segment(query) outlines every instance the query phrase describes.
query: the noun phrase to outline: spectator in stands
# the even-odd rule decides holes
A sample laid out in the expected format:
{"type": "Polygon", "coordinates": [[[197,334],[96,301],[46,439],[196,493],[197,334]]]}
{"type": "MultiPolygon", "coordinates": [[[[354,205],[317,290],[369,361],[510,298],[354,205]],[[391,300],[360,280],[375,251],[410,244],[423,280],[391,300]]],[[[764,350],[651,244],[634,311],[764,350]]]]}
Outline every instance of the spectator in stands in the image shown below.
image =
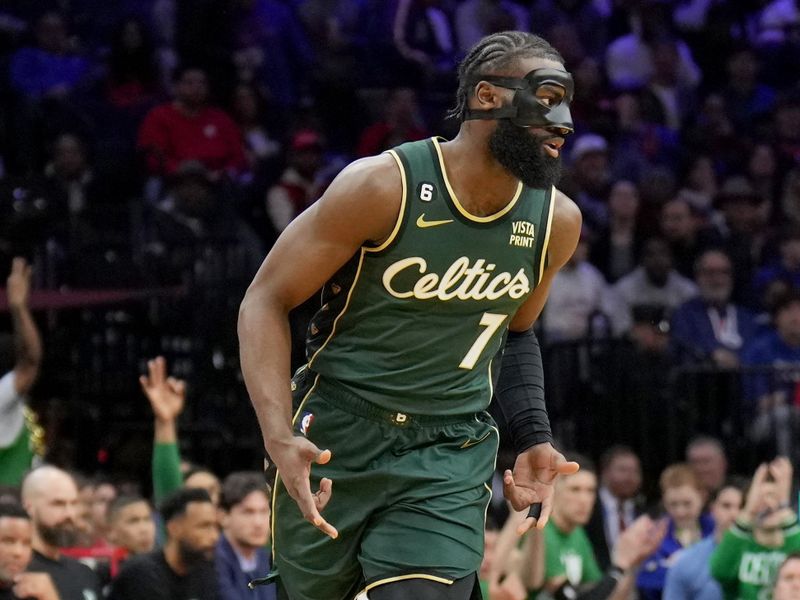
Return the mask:
{"type": "Polygon", "coordinates": [[[113,35],[108,60],[108,72],[106,82],[106,97],[113,106],[120,109],[141,109],[155,100],[160,91],[161,77],[155,54],[155,47],[145,23],[138,18],[130,17],[121,21],[113,35]]]}
{"type": "Polygon", "coordinates": [[[445,89],[452,83],[457,54],[456,42],[449,16],[446,11],[442,0],[398,0],[393,25],[393,36],[395,49],[404,60],[408,71],[404,83],[408,84],[433,86],[445,89]]]}
{"type": "Polygon", "coordinates": [[[0,600],[14,600],[18,599],[35,600],[61,600],[48,573],[25,572],[32,558],[32,536],[33,532],[30,517],[23,508],[15,503],[0,502],[0,600]]]}
{"type": "Polygon", "coordinates": [[[206,490],[182,488],[168,496],[162,503],[160,509],[168,537],[163,548],[149,553],[136,556],[126,561],[119,575],[113,582],[109,596],[109,600],[217,600],[218,590],[213,563],[215,546],[219,536],[215,509],[206,490]]]}
{"type": "Polygon", "coordinates": [[[138,496],[121,495],[111,502],[108,511],[109,530],[108,539],[114,546],[124,549],[128,556],[146,553],[154,549],[156,529],[151,506],[145,499],[138,496]]]}
{"type": "Polygon", "coordinates": [[[733,287],[732,263],[724,251],[712,249],[704,252],[697,258],[695,265],[695,279],[699,292],[698,296],[689,300],[676,309],[671,318],[671,340],[676,358],[681,362],[694,363],[698,361],[709,361],[718,367],[725,369],[736,368],[739,364],[741,351],[755,338],[758,330],[754,315],[748,310],[731,302],[733,287]]]}
{"type": "Polygon", "coordinates": [[[795,291],[784,296],[776,305],[774,311],[774,329],[761,334],[744,352],[742,358],[743,364],[756,367],[773,367],[768,373],[758,372],[747,376],[746,382],[754,416],[750,431],[753,441],[761,445],[763,451],[794,457],[794,453],[800,452],[800,445],[796,443],[796,421],[798,417],[797,370],[800,366],[800,295],[795,291]]]}
{"type": "Polygon", "coordinates": [[[361,157],[375,155],[408,141],[415,141],[428,137],[429,131],[422,118],[416,92],[412,88],[400,87],[390,91],[385,103],[385,114],[381,119],[367,127],[361,134],[357,147],[357,155],[361,157]]]}
{"type": "Polygon", "coordinates": [[[759,63],[757,55],[751,47],[743,46],[736,49],[727,56],[727,70],[728,80],[721,93],[729,109],[729,113],[736,130],[743,135],[754,135],[762,129],[773,112],[776,104],[776,93],[771,87],[758,81],[759,63]]]}
{"type": "Polygon", "coordinates": [[[174,175],[186,161],[198,161],[207,169],[211,178],[216,181],[226,175],[236,175],[246,169],[246,163],[241,135],[233,120],[222,110],[209,106],[208,80],[204,69],[186,64],[175,72],[174,101],[154,107],[146,116],[139,130],[138,146],[145,158],[149,173],[159,176],[174,175]]]}
{"type": "Polygon", "coordinates": [[[36,47],[25,47],[17,51],[11,58],[9,69],[11,86],[18,92],[28,98],[36,100],[50,98],[59,100],[67,97],[81,84],[89,72],[90,64],[86,58],[75,52],[71,44],[70,35],[64,17],[56,12],[46,12],[38,18],[35,27],[36,47]]]}
{"type": "Polygon", "coordinates": [[[697,294],[697,289],[693,283],[676,272],[672,265],[672,256],[668,245],[662,238],[652,238],[644,244],[640,265],[631,273],[622,278],[613,286],[611,291],[612,303],[619,308],[612,317],[615,333],[619,335],[625,334],[631,329],[633,316],[632,311],[635,305],[645,305],[663,308],[666,312],[666,319],[679,306],[697,294]]]}
{"type": "Polygon", "coordinates": [[[643,511],[641,492],[642,477],[641,464],[638,456],[629,446],[615,445],[604,452],[600,460],[600,487],[598,491],[598,500],[595,504],[591,519],[586,526],[586,530],[593,547],[599,566],[604,569],[611,565],[611,553],[620,536],[643,511]]]}
{"type": "Polygon", "coordinates": [[[718,582],[711,577],[709,559],[725,533],[733,523],[742,508],[744,497],[744,490],[742,484],[735,482],[726,482],[710,499],[710,514],[714,521],[714,532],[693,546],[683,551],[668,572],[662,600],[723,600],[723,592],[718,582]]]}
{"type": "Polygon", "coordinates": [[[781,237],[779,249],[779,258],[758,270],[755,276],[753,286],[759,298],[763,297],[765,291],[775,280],[787,281],[793,289],[800,289],[800,227],[794,227],[786,230],[781,237]]]}
{"type": "Polygon", "coordinates": [[[268,123],[268,115],[265,109],[267,101],[258,89],[252,85],[243,83],[236,86],[233,94],[232,109],[232,115],[242,133],[246,157],[251,170],[256,175],[271,176],[276,168],[282,148],[274,132],[270,131],[270,127],[274,123],[268,123]]]}
{"type": "Polygon", "coordinates": [[[756,469],[743,508],[731,527],[725,533],[710,558],[710,570],[712,575],[731,596],[745,600],[755,600],[770,596],[768,591],[774,585],[779,567],[788,554],[800,550],[800,529],[796,513],[792,508],[792,463],[786,458],[780,456],[769,463],[763,463],[756,469]]]}
{"type": "Polygon", "coordinates": [[[778,171],[776,152],[772,145],[764,143],[758,143],[753,148],[749,155],[747,163],[747,175],[757,193],[762,199],[762,205],[767,213],[766,217],[773,223],[780,221],[780,198],[782,175],[778,171]]]}
{"type": "MultiPolygon", "coordinates": [[[[581,459],[582,471],[565,477],[556,483],[556,501],[552,514],[543,531],[543,552],[539,543],[529,546],[530,554],[523,557],[519,564],[523,569],[530,568],[526,563],[543,560],[543,591],[557,598],[582,598],[582,593],[592,598],[621,600],[627,598],[632,591],[635,575],[642,560],[657,547],[664,535],[665,526],[654,524],[646,515],[633,523],[620,538],[612,553],[612,564],[604,573],[598,565],[584,528],[590,517],[597,495],[597,479],[589,459],[581,459]]],[[[515,530],[525,514],[510,517],[508,527],[515,530]]],[[[533,567],[534,572],[541,568],[533,567]]]]}
{"type": "Polygon", "coordinates": [[[589,250],[588,232],[584,230],[575,251],[569,261],[553,279],[549,299],[544,308],[542,319],[543,332],[546,343],[581,340],[590,333],[592,318],[599,315],[607,325],[608,318],[604,312],[609,310],[607,285],[601,273],[587,261],[589,250]]]}
{"type": "Polygon", "coordinates": [[[63,555],[60,549],[74,546],[78,537],[77,521],[78,491],[74,481],[68,473],[51,466],[42,466],[28,473],[23,481],[21,494],[23,505],[30,516],[33,527],[32,547],[34,551],[33,558],[28,568],[29,571],[49,573],[60,597],[65,600],[73,598],[98,599],[102,597],[98,577],[91,569],[76,560],[63,555]]]}
{"type": "Polygon", "coordinates": [[[721,239],[718,233],[712,229],[704,226],[701,214],[695,211],[689,199],[679,193],[676,197],[664,204],[661,211],[660,225],[662,234],[670,246],[675,264],[675,268],[683,277],[692,278],[696,273],[695,268],[697,259],[704,250],[710,247],[719,247],[721,239]]]}
{"type": "Polygon", "coordinates": [[[108,535],[110,526],[109,515],[109,506],[114,501],[117,496],[117,489],[111,482],[101,480],[95,482],[91,500],[90,513],[91,524],[95,542],[103,545],[107,545],[106,539],[108,535]]]}
{"type": "Polygon", "coordinates": [[[258,472],[234,472],[227,476],[223,482],[220,502],[222,533],[217,544],[215,560],[221,600],[276,600],[275,585],[261,586],[251,590],[247,583],[271,571],[271,559],[265,548],[269,541],[270,531],[270,491],[264,480],[263,474],[258,472]]]}
{"type": "Polygon", "coordinates": [[[609,38],[609,20],[612,10],[612,5],[598,2],[587,2],[580,0],[535,0],[525,5],[530,5],[531,23],[531,31],[545,37],[551,31],[554,26],[566,23],[575,25],[578,30],[580,38],[591,56],[597,60],[602,60],[609,38]]]}
{"type": "Polygon", "coordinates": [[[268,191],[266,198],[266,210],[272,226],[278,233],[284,230],[291,221],[318,199],[323,191],[317,178],[323,165],[323,140],[317,131],[307,129],[296,132],[292,137],[289,149],[288,166],[284,171],[279,182],[268,191]]]}
{"type": "Polygon", "coordinates": [[[641,598],[645,600],[661,598],[667,575],[677,552],[690,547],[713,532],[714,523],[710,516],[701,513],[705,500],[704,491],[691,467],[686,464],[675,464],[665,468],[660,477],[660,485],[663,505],[668,519],[668,527],[666,536],[654,554],[646,559],[637,580],[637,587],[641,598]]]}
{"type": "Polygon", "coordinates": [[[777,151],[779,164],[783,168],[793,168],[797,163],[797,158],[800,154],[800,92],[796,89],[780,98],[773,113],[772,131],[774,147],[777,151]]]}
{"type": "Polygon", "coordinates": [[[783,187],[781,191],[781,196],[780,207],[782,214],[790,221],[792,226],[800,226],[800,167],[791,170],[787,173],[783,181],[783,187]]]}
{"type": "Polygon", "coordinates": [[[565,174],[560,185],[570,197],[574,199],[582,211],[585,226],[592,232],[602,231],[608,225],[608,207],[606,202],[609,190],[611,173],[609,168],[608,143],[602,136],[588,132],[572,141],[570,156],[573,165],[565,174]]]}
{"type": "Polygon", "coordinates": [[[696,112],[694,89],[697,85],[681,78],[679,70],[681,66],[681,41],[668,37],[653,42],[650,46],[653,70],[643,93],[643,111],[646,121],[664,126],[674,132],[679,131],[688,118],[696,112]]]}
{"type": "Polygon", "coordinates": [[[11,317],[14,346],[14,367],[0,378],[0,485],[19,486],[26,471],[30,469],[37,454],[41,456],[44,452],[44,433],[35,415],[27,405],[27,397],[39,374],[43,351],[40,335],[29,309],[32,270],[23,257],[13,258],[11,273],[7,280],[6,293],[11,317]]]}
{"type": "Polygon", "coordinates": [[[707,498],[711,497],[717,493],[726,480],[728,472],[728,462],[723,444],[716,438],[704,435],[693,438],[687,446],[685,453],[686,461],[694,472],[707,498]]]}
{"type": "Polygon", "coordinates": [[[767,232],[764,227],[764,222],[760,219],[759,208],[763,200],[756,192],[749,180],[742,176],[733,176],[725,180],[715,199],[715,204],[724,217],[723,230],[723,246],[732,260],[734,276],[734,301],[747,306],[758,304],[753,298],[752,284],[754,271],[761,262],[763,249],[767,242],[767,232]]]}
{"type": "Polygon", "coordinates": [[[800,554],[795,552],[789,555],[778,570],[772,596],[773,600],[796,600],[800,599],[800,554]]]}
{"type": "Polygon", "coordinates": [[[530,31],[529,16],[526,10],[518,3],[513,0],[465,0],[455,8],[455,30],[460,52],[465,53],[483,37],[492,33],[508,30],[530,31]]]}
{"type": "Polygon", "coordinates": [[[608,282],[614,283],[635,269],[643,242],[642,234],[638,222],[640,202],[639,193],[635,184],[627,180],[619,180],[612,185],[608,201],[608,209],[609,213],[608,226],[597,234],[591,245],[591,262],[600,269],[608,282]]]}
{"type": "Polygon", "coordinates": [[[154,442],[152,460],[152,469],[154,497],[159,502],[183,486],[192,489],[204,489],[214,505],[218,507],[220,496],[220,481],[214,474],[202,467],[192,467],[184,476],[181,472],[181,458],[178,444],[177,421],[185,406],[186,381],[167,375],[167,366],[164,357],[160,356],[147,362],[148,374],[140,376],[139,380],[143,392],[149,401],[154,414],[154,442]]]}

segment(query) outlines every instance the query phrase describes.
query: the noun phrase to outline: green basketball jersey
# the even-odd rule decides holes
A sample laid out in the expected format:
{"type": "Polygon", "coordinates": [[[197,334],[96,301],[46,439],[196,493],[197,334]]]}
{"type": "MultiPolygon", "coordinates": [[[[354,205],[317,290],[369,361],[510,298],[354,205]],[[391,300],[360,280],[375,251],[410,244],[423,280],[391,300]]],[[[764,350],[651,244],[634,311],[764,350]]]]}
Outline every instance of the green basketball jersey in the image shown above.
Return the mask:
{"type": "Polygon", "coordinates": [[[487,408],[492,395],[491,362],[501,346],[510,320],[541,279],[552,219],[554,187],[548,190],[525,188],[521,183],[503,210],[484,218],[469,214],[459,203],[447,178],[438,139],[407,143],[390,151],[402,174],[403,194],[399,218],[389,238],[378,247],[364,246],[323,288],[322,307],[309,325],[308,354],[310,368],[325,378],[332,379],[364,399],[392,411],[444,415],[474,412],[487,408]]]}

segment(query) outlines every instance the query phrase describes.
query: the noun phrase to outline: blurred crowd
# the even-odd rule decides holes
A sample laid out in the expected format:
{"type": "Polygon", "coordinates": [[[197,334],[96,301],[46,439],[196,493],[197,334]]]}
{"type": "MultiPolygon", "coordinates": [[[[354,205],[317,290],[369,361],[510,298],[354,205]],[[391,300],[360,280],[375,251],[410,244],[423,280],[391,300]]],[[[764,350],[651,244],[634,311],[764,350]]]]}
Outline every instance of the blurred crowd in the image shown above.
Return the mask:
{"type": "MultiPolygon", "coordinates": [[[[515,524],[500,500],[492,507],[485,580],[493,598],[525,598],[533,589],[554,597],[669,597],[706,597],[694,583],[719,581],[728,596],[795,598],[800,559],[783,559],[798,547],[791,464],[800,460],[800,48],[800,4],[792,0],[7,0],[0,4],[0,269],[10,274],[3,305],[8,341],[0,346],[0,479],[23,505],[0,510],[0,539],[9,526],[23,539],[13,560],[0,557],[0,581],[17,581],[17,596],[41,598],[135,597],[130,579],[176,590],[170,598],[217,589],[210,576],[241,590],[248,577],[266,573],[266,528],[241,543],[232,515],[240,510],[264,520],[263,487],[248,489],[252,474],[217,478],[239,468],[260,469],[261,443],[238,371],[234,318],[245,287],[281,230],[318,198],[347,161],[430,135],[452,136],[459,125],[443,117],[454,101],[456,65],[467,49],[487,33],[516,28],[541,34],[560,51],[576,81],[575,134],[567,143],[561,189],[580,205],[585,225],[576,255],[557,277],[540,323],[554,430],[566,446],[590,454],[581,472],[559,483],[561,500],[548,529],[518,545],[507,540],[515,524]],[[733,472],[752,475],[750,489],[703,470],[698,447],[713,459],[728,454],[733,472]],[[611,480],[619,459],[640,478],[620,492],[611,480]],[[46,512],[56,490],[67,489],[69,517],[46,512]],[[65,558],[69,553],[104,567],[88,575],[65,558]],[[155,445],[150,442],[151,417],[134,379],[145,371],[141,386],[155,415],[155,445]],[[71,472],[46,468],[22,481],[26,469],[44,459],[71,472]],[[690,546],[704,557],[681,561],[674,553],[690,546]],[[207,464],[209,470],[181,465],[181,454],[207,464]],[[148,532],[126,533],[122,524],[135,522],[148,532]],[[192,482],[210,494],[179,491],[192,482]],[[661,499],[667,520],[650,510],[661,499]],[[621,570],[606,580],[613,556],[621,570]],[[688,465],[666,466],[685,454],[688,465]]],[[[300,367],[312,298],[293,314],[293,367],[300,367]]]]}

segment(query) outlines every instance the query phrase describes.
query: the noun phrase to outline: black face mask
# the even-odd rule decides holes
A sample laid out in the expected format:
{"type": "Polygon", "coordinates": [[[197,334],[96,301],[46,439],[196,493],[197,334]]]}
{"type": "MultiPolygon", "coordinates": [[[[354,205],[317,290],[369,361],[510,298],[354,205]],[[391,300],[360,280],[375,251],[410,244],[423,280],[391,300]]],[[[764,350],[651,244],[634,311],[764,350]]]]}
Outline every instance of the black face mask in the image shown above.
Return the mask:
{"type": "Polygon", "coordinates": [[[533,70],[522,78],[488,75],[477,76],[473,80],[473,85],[477,85],[482,80],[501,87],[516,90],[511,105],[488,110],[467,109],[465,120],[475,119],[494,120],[506,119],[516,126],[524,128],[533,128],[556,129],[561,136],[574,132],[574,128],[569,107],[574,95],[574,82],[570,73],[559,69],[543,68],[533,70]],[[543,98],[537,97],[537,91],[544,86],[558,87],[564,90],[563,98],[550,104],[543,98]]]}

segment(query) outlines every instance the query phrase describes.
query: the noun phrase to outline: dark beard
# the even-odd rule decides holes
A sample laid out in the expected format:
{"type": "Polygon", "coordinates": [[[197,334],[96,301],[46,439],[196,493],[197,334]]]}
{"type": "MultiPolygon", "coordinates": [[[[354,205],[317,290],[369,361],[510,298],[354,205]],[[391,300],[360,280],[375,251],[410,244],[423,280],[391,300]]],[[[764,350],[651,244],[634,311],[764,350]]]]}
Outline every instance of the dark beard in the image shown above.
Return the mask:
{"type": "Polygon", "coordinates": [[[179,550],[181,561],[186,568],[189,569],[205,563],[210,563],[213,559],[213,551],[198,549],[192,546],[184,540],[178,540],[179,550]]]}
{"type": "Polygon", "coordinates": [[[543,141],[553,137],[552,135],[536,136],[532,135],[524,128],[516,126],[506,119],[499,119],[497,126],[489,139],[489,150],[493,157],[507,170],[525,185],[532,188],[546,189],[559,182],[561,175],[561,157],[554,158],[546,154],[542,146],[543,141]]]}
{"type": "Polygon", "coordinates": [[[63,524],[52,526],[47,526],[41,523],[37,523],[36,526],[40,537],[47,545],[59,548],[67,548],[75,546],[78,541],[79,534],[77,530],[74,526],[63,524]]]}

